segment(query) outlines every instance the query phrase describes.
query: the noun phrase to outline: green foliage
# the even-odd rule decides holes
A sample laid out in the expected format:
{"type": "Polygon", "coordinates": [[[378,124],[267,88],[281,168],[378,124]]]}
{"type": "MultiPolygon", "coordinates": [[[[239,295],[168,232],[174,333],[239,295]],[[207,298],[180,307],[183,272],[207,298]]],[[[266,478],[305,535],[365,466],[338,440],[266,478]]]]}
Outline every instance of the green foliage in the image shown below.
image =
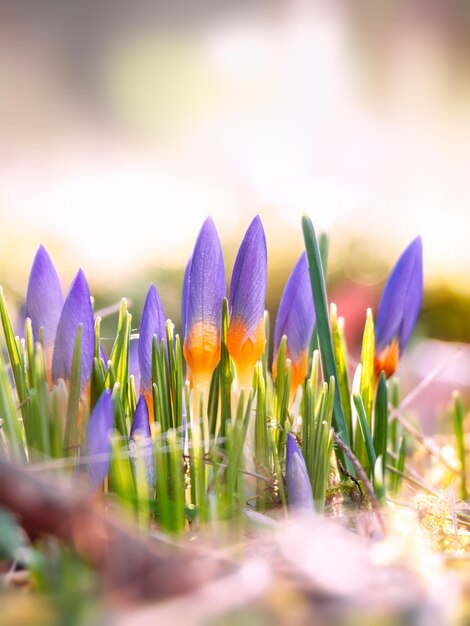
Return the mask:
{"type": "MultiPolygon", "coordinates": [[[[182,343],[170,319],[166,324],[166,339],[153,338],[151,364],[152,386],[147,392],[151,435],[140,442],[129,435],[139,393],[129,369],[132,317],[125,297],[121,301],[110,358],[106,364],[101,354],[101,318],[96,319],[92,377],[83,390],[80,385],[82,326],[77,326],[70,380],[50,383],[49,358],[40,339],[35,342],[30,319],[25,322],[24,339],[15,338],[2,289],[0,289],[0,313],[8,362],[0,350],[0,453],[15,462],[35,464],[54,459],[73,471],[82,465],[88,417],[105,389],[112,389],[114,414],[109,470],[101,490],[103,499],[116,501],[134,517],[143,529],[156,522],[160,528],[177,535],[216,519],[242,519],[246,507],[266,513],[285,513],[289,495],[285,489],[285,461],[287,433],[295,435],[304,458],[317,513],[324,513],[327,491],[342,481],[357,479],[350,453],[353,440],[356,455],[381,502],[385,502],[385,488],[395,498],[405,474],[406,443],[396,419],[391,419],[390,411],[400,407],[397,381],[387,382],[383,373],[377,382],[374,370],[374,321],[368,309],[362,345],[360,377],[352,405],[346,340],[334,304],[329,317],[325,275],[328,247],[326,235],[317,240],[311,220],[303,218],[302,225],[317,320],[309,354],[309,376],[298,389],[291,389],[291,363],[287,355],[287,337],[283,337],[277,349],[275,377],[270,372],[269,316],[265,313],[266,348],[255,368],[252,388],[239,391],[234,383],[234,368],[226,344],[229,315],[228,300],[223,300],[220,360],[212,376],[208,397],[194,398],[185,370],[182,343]],[[345,447],[333,447],[333,427],[345,447]]],[[[462,404],[459,395],[454,398],[454,424],[461,470],[461,496],[467,498],[465,453],[462,404]]]]}
{"type": "Polygon", "coordinates": [[[312,361],[312,374],[305,384],[305,391],[302,406],[302,450],[311,484],[316,512],[323,513],[330,470],[330,461],[332,441],[331,432],[331,425],[333,412],[335,388],[335,382],[333,376],[328,383],[317,384],[318,365],[319,359],[318,351],[315,351],[312,361]]]}

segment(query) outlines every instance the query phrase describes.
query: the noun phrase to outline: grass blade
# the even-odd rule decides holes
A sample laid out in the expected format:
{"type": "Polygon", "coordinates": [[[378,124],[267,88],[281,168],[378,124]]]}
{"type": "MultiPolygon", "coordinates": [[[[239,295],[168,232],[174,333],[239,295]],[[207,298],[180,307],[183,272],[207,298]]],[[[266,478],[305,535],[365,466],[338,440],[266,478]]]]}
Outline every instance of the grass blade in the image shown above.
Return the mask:
{"type": "Polygon", "coordinates": [[[377,458],[381,456],[382,466],[382,475],[385,476],[387,451],[388,431],[388,395],[385,373],[382,370],[378,383],[375,403],[374,416],[374,421],[373,442],[377,458]]]}
{"type": "Polygon", "coordinates": [[[454,392],[453,397],[454,407],[453,405],[454,428],[457,444],[457,452],[460,464],[461,480],[461,491],[460,489],[461,498],[465,501],[468,497],[466,474],[466,453],[464,435],[464,416],[462,402],[460,394],[458,392],[454,392]]]}
{"type": "MultiPolygon", "coordinates": [[[[304,215],[302,219],[302,224],[315,309],[318,337],[324,376],[329,378],[333,376],[337,380],[337,370],[334,355],[333,344],[328,316],[328,309],[325,282],[320,253],[313,225],[310,219],[304,215]]],[[[350,447],[349,435],[338,386],[336,384],[335,391],[333,420],[334,428],[346,445],[350,447]]],[[[355,475],[355,471],[350,461],[338,447],[336,452],[350,474],[355,475]]]]}

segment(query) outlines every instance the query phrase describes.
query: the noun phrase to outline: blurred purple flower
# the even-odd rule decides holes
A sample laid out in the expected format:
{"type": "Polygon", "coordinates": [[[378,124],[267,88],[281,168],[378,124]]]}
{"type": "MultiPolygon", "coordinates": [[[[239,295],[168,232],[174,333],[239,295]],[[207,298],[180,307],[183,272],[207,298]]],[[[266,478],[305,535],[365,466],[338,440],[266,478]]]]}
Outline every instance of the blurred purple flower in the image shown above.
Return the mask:
{"type": "Polygon", "coordinates": [[[138,401],[134,415],[129,436],[129,445],[130,455],[134,469],[136,472],[138,456],[144,459],[148,485],[155,486],[155,466],[153,454],[153,446],[149,421],[149,415],[147,403],[145,396],[141,394],[138,401]]]}
{"type": "Polygon", "coordinates": [[[166,320],[161,301],[158,293],[153,283],[149,288],[143,308],[139,331],[138,353],[141,378],[141,388],[146,394],[148,400],[152,395],[151,391],[152,381],[152,356],[153,336],[156,335],[159,347],[162,339],[166,342],[166,330],[165,328],[166,320]]]}
{"type": "Polygon", "coordinates": [[[267,255],[265,233],[260,219],[257,215],[251,223],[243,239],[235,261],[230,287],[229,302],[230,321],[227,336],[227,348],[235,364],[237,376],[240,386],[249,387],[251,384],[255,365],[263,353],[265,346],[264,316],[267,276],[267,255]]]}
{"type": "Polygon", "coordinates": [[[91,413],[87,429],[87,450],[89,459],[88,466],[88,473],[90,485],[95,488],[101,485],[105,478],[109,468],[110,462],[110,458],[92,460],[94,456],[111,455],[111,432],[113,427],[114,417],[114,410],[111,390],[107,389],[101,395],[91,413]]]}
{"type": "Polygon", "coordinates": [[[290,434],[287,435],[286,456],[286,485],[289,508],[296,511],[303,511],[305,512],[314,511],[314,506],[311,486],[307,470],[304,459],[298,447],[294,437],[290,434]]]}
{"type": "Polygon", "coordinates": [[[191,373],[192,384],[199,389],[208,389],[213,372],[220,358],[222,300],[226,294],[224,265],[220,241],[215,226],[211,218],[207,218],[200,231],[197,239],[191,261],[188,265],[183,290],[183,310],[185,329],[185,334],[183,350],[185,359],[191,373]]]}
{"type": "Polygon", "coordinates": [[[81,357],[81,370],[80,375],[81,391],[83,391],[86,382],[90,380],[92,371],[95,346],[94,319],[88,285],[83,271],[79,270],[72,284],[62,309],[57,329],[52,362],[52,378],[54,382],[60,378],[70,381],[74,346],[78,327],[82,324],[81,357]]]}
{"type": "Polygon", "coordinates": [[[58,325],[63,305],[63,296],[58,276],[54,266],[45,248],[41,245],[35,255],[29,278],[24,312],[25,318],[29,317],[31,321],[34,339],[37,341],[39,337],[39,329],[43,328],[43,341],[46,349],[51,347],[55,339],[58,325]]]}
{"type": "Polygon", "coordinates": [[[391,272],[384,288],[377,313],[375,329],[375,337],[376,351],[375,368],[377,376],[383,370],[388,378],[393,374],[397,366],[400,356],[408,342],[416,322],[421,306],[423,294],[423,274],[422,241],[418,236],[404,251],[391,272]]]}
{"type": "Polygon", "coordinates": [[[291,373],[291,389],[293,393],[304,380],[307,374],[308,364],[308,351],[315,322],[315,311],[305,251],[300,257],[296,264],[287,281],[280,303],[274,331],[274,343],[273,374],[276,375],[277,357],[280,343],[283,335],[287,336],[286,355],[291,361],[292,366],[291,373]]]}

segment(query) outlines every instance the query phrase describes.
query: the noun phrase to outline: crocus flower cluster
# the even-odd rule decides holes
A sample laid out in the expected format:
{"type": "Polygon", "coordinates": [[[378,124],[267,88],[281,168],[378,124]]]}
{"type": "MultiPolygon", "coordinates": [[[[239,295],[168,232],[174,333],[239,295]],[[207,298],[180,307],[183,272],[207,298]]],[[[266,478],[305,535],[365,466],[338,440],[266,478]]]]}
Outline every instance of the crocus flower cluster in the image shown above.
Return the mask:
{"type": "Polygon", "coordinates": [[[82,391],[90,379],[92,371],[95,346],[94,319],[89,288],[83,270],[79,270],[73,281],[64,303],[58,275],[50,258],[44,247],[40,246],[35,256],[29,279],[25,307],[25,316],[31,319],[34,340],[38,340],[41,333],[46,355],[46,366],[54,383],[60,378],[70,381],[74,346],[78,328],[81,324],[82,329],[81,348],[81,366],[80,379],[82,391]]]}
{"type": "MultiPolygon", "coordinates": [[[[89,288],[83,270],[78,271],[64,300],[57,272],[46,250],[41,245],[35,256],[29,280],[24,315],[30,319],[34,338],[43,342],[49,379],[53,384],[59,379],[70,380],[77,331],[81,327],[81,356],[80,385],[82,393],[91,378],[95,348],[95,325],[89,288]]],[[[219,237],[212,219],[208,218],[202,226],[185,271],[182,299],[183,352],[187,367],[187,377],[193,390],[197,408],[201,396],[207,401],[210,383],[221,354],[223,301],[226,296],[225,266],[219,237]]],[[[259,217],[255,217],[249,226],[238,251],[231,276],[228,303],[229,320],[226,342],[239,388],[251,388],[256,363],[263,355],[266,343],[264,317],[267,276],[267,254],[265,234],[259,217]]],[[[403,252],[387,280],[377,313],[375,331],[375,366],[377,377],[383,370],[388,378],[395,370],[400,356],[408,342],[420,310],[423,290],[422,244],[419,236],[403,252]]],[[[129,436],[131,456],[135,467],[137,455],[143,454],[149,486],[156,485],[149,415],[153,416],[152,387],[152,354],[154,342],[166,344],[166,318],[160,297],[154,285],[150,285],[141,316],[138,345],[131,348],[131,362],[140,379],[139,396],[129,436]]],[[[286,356],[291,360],[291,399],[307,376],[309,349],[315,324],[315,310],[306,255],[302,253],[290,275],[281,299],[274,330],[273,378],[276,378],[276,364],[282,339],[286,336],[286,356]]],[[[114,414],[112,393],[108,388],[100,396],[91,413],[87,430],[88,455],[97,459],[89,465],[89,480],[93,487],[100,486],[108,472],[114,414]]],[[[286,449],[286,480],[289,503],[294,509],[313,510],[312,492],[304,460],[293,436],[288,433],[286,449]]]]}
{"type": "MultiPolygon", "coordinates": [[[[187,265],[183,284],[182,317],[184,337],[184,354],[188,369],[188,377],[197,394],[208,392],[211,378],[220,358],[221,344],[222,300],[226,295],[224,262],[219,238],[213,222],[209,217],[204,223],[197,239],[193,253],[187,265]]],[[[259,217],[255,217],[245,235],[235,261],[229,292],[229,309],[230,321],[227,333],[227,348],[235,366],[237,380],[240,387],[250,387],[255,365],[265,348],[264,313],[266,289],[267,255],[264,231],[259,217]]]]}

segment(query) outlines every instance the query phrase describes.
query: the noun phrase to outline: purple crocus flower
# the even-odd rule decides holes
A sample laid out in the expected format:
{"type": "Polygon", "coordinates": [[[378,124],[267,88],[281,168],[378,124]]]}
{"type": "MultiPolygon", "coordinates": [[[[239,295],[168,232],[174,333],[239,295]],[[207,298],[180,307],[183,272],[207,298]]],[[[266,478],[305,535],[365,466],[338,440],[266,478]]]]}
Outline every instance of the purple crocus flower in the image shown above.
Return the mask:
{"type": "Polygon", "coordinates": [[[181,323],[183,335],[184,337],[186,334],[187,309],[188,299],[189,285],[192,256],[188,260],[185,270],[183,282],[182,295],[181,318],[181,323]]]}
{"type": "Polygon", "coordinates": [[[141,394],[138,401],[134,415],[129,436],[129,447],[132,463],[135,471],[137,467],[137,459],[141,454],[145,463],[147,476],[147,483],[152,486],[155,485],[155,468],[153,456],[153,446],[151,436],[151,431],[149,421],[149,415],[147,403],[145,396],[141,394]]]}
{"type": "Polygon", "coordinates": [[[158,293],[153,283],[149,289],[144,305],[140,324],[138,350],[140,371],[141,375],[141,390],[146,394],[148,402],[151,398],[152,374],[152,355],[153,337],[156,335],[159,347],[162,339],[166,341],[166,330],[165,328],[166,320],[161,301],[158,293]]]}
{"type": "Polygon", "coordinates": [[[147,404],[145,400],[145,396],[141,394],[137,403],[129,435],[130,439],[134,439],[138,437],[149,438],[151,437],[151,432],[149,420],[149,416],[147,404]]]}
{"type": "Polygon", "coordinates": [[[224,262],[219,238],[214,224],[211,218],[207,218],[200,231],[197,239],[190,264],[188,268],[183,291],[183,312],[185,328],[185,335],[183,349],[185,359],[191,373],[192,386],[200,391],[208,389],[213,372],[220,358],[222,302],[226,292],[224,262]]]}
{"type": "Polygon", "coordinates": [[[63,296],[58,276],[54,266],[45,248],[41,245],[35,255],[29,278],[25,306],[25,318],[30,317],[34,338],[37,342],[39,335],[39,329],[43,328],[43,338],[45,350],[50,349],[55,339],[58,325],[63,305],[63,296]]]}
{"type": "Polygon", "coordinates": [[[296,511],[310,512],[314,510],[314,506],[311,486],[307,470],[304,459],[298,447],[294,437],[290,434],[287,435],[286,456],[286,485],[289,508],[296,511]]]}
{"type": "Polygon", "coordinates": [[[227,333],[227,347],[231,357],[235,364],[238,383],[243,387],[250,387],[255,365],[265,349],[264,311],[265,305],[267,274],[267,255],[265,233],[260,219],[257,215],[251,223],[244,237],[236,258],[232,274],[229,297],[229,303],[230,321],[227,333]]]}
{"type": "Polygon", "coordinates": [[[409,340],[417,319],[421,306],[423,294],[423,274],[422,241],[418,236],[404,251],[391,272],[383,291],[376,318],[375,333],[375,345],[376,349],[375,368],[377,377],[383,370],[388,378],[393,374],[397,366],[399,358],[409,340]]]}
{"type": "Polygon", "coordinates": [[[287,336],[286,355],[291,361],[291,389],[293,393],[304,380],[307,374],[308,364],[308,351],[315,321],[315,311],[305,251],[298,260],[287,281],[280,303],[274,331],[274,346],[273,375],[276,371],[278,350],[283,335],[287,336]]]}
{"type": "Polygon", "coordinates": [[[88,471],[89,481],[92,488],[99,487],[104,480],[108,471],[110,463],[110,458],[99,458],[93,460],[94,456],[111,455],[111,432],[113,427],[114,413],[112,394],[111,390],[107,389],[101,395],[91,413],[87,429],[87,449],[89,458],[88,471]]]}
{"type": "Polygon", "coordinates": [[[57,329],[52,362],[52,380],[55,381],[60,378],[70,381],[74,346],[78,327],[82,324],[81,357],[80,383],[82,392],[86,383],[91,377],[95,347],[94,319],[88,285],[83,271],[79,270],[72,284],[62,309],[57,329]]]}

